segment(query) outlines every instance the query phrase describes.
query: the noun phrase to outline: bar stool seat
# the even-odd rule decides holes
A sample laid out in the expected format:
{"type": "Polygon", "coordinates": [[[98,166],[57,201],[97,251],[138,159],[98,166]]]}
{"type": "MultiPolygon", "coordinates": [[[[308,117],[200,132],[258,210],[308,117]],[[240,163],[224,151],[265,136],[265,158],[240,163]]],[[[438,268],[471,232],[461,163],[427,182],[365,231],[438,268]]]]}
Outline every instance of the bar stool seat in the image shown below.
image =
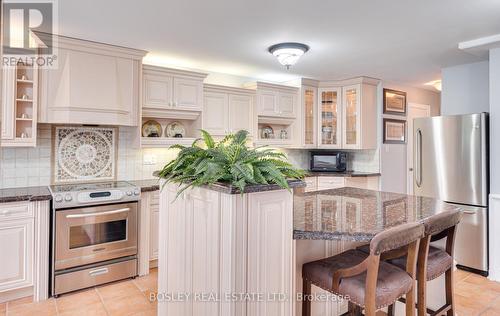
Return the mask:
{"type": "MultiPolygon", "coordinates": [[[[352,249],[332,257],[307,263],[303,267],[303,278],[321,288],[343,297],[348,297],[350,301],[363,308],[365,300],[366,272],[350,277],[343,278],[338,289],[332,292],[333,276],[334,272],[340,269],[348,268],[359,264],[365,260],[369,255],[360,251],[352,249]]],[[[412,277],[406,271],[406,260],[403,269],[385,262],[380,262],[377,277],[377,285],[375,295],[376,308],[379,309],[392,304],[398,299],[410,291],[413,283],[412,277]]]]}
{"type": "MultiPolygon", "coordinates": [[[[434,279],[438,277],[444,273],[453,266],[453,259],[446,251],[439,248],[433,246],[429,246],[429,251],[427,259],[426,274],[426,280],[429,281],[434,279]]],[[[402,269],[406,269],[406,256],[399,258],[387,261],[392,264],[397,266],[402,269]]],[[[370,250],[369,245],[364,245],[357,248],[360,251],[366,254],[368,254],[370,250]]],[[[417,278],[418,276],[418,270],[417,272],[417,278]]]]}

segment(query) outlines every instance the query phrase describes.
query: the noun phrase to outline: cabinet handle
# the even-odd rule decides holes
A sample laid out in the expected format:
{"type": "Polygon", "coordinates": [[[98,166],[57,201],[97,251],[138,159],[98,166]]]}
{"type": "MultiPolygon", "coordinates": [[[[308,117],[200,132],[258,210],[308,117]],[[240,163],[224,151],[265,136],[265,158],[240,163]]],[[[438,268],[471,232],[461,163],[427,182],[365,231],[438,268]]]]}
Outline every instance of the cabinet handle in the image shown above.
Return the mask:
{"type": "Polygon", "coordinates": [[[97,269],[89,271],[89,275],[92,276],[96,276],[104,274],[107,274],[109,272],[108,268],[99,268],[101,269],[97,269]]]}

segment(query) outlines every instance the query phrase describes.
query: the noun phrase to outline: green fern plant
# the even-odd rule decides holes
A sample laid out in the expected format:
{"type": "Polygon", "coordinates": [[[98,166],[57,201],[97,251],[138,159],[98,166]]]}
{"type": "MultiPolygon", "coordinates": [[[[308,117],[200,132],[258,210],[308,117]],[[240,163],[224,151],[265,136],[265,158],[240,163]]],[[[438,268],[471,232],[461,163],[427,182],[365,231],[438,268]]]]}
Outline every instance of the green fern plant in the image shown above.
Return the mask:
{"type": "Polygon", "coordinates": [[[247,185],[264,184],[275,184],[285,189],[290,189],[287,179],[304,179],[305,172],[295,168],[285,160],[285,154],[264,147],[251,148],[247,147],[248,131],[241,130],[234,134],[228,135],[217,143],[208,132],[201,130],[202,138],[195,140],[190,147],[175,145],[170,148],[178,148],[180,151],[176,159],[165,165],[159,174],[160,178],[166,179],[166,183],[178,183],[182,186],[178,194],[189,188],[194,187],[213,184],[218,182],[229,183],[243,192],[247,185]]]}

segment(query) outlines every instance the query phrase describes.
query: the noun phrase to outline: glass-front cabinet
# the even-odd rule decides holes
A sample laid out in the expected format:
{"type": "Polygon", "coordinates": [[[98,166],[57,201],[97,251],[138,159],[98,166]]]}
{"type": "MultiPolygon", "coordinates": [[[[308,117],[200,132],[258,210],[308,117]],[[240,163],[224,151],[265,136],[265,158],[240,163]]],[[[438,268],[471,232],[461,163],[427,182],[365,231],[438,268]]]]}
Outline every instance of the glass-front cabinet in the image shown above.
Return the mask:
{"type": "Polygon", "coordinates": [[[318,143],[319,147],[332,148],[341,148],[342,144],[341,119],[342,115],[341,100],[341,89],[339,88],[318,89],[319,98],[319,102],[318,106],[320,111],[319,115],[318,134],[319,139],[318,143]]]}
{"type": "Polygon", "coordinates": [[[344,127],[343,140],[342,142],[343,148],[358,148],[359,144],[361,128],[360,123],[360,95],[361,85],[353,85],[349,86],[343,87],[343,93],[344,119],[343,125],[344,127]]]}
{"type": "Polygon", "coordinates": [[[315,147],[316,143],[316,132],[315,134],[316,121],[315,119],[317,110],[316,107],[316,100],[317,88],[304,86],[302,89],[303,105],[303,145],[306,147],[315,147]]]}

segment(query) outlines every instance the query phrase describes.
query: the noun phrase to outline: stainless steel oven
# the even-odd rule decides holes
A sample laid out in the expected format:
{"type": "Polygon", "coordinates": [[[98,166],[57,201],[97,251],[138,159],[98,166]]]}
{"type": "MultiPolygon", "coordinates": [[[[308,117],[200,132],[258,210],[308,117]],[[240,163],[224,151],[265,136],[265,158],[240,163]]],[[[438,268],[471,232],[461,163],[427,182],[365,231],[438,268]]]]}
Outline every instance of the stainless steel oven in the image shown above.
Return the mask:
{"type": "Polygon", "coordinates": [[[138,206],[140,198],[140,188],[128,182],[119,181],[103,183],[58,185],[50,187],[53,198],[52,227],[52,250],[51,281],[52,295],[57,296],[61,294],[118,280],[137,276],[138,231],[138,206]]]}
{"type": "Polygon", "coordinates": [[[64,269],[137,254],[137,203],[113,204],[56,211],[55,230],[55,270],[64,269]]]}

